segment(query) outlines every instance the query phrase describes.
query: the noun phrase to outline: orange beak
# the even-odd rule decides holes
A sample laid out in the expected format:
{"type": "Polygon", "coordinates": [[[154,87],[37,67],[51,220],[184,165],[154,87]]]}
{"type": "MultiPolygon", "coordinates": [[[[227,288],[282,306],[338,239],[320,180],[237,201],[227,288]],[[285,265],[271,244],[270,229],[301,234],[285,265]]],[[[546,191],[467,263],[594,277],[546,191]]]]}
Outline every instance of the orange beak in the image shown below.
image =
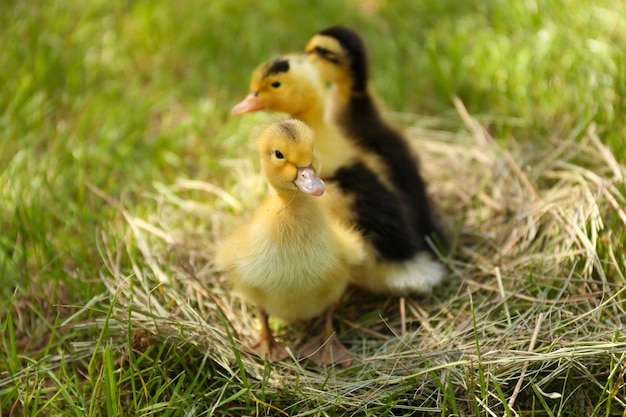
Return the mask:
{"type": "Polygon", "coordinates": [[[244,100],[234,106],[231,111],[231,115],[237,116],[252,112],[261,110],[265,109],[265,105],[259,101],[257,93],[251,93],[245,97],[244,100]]]}

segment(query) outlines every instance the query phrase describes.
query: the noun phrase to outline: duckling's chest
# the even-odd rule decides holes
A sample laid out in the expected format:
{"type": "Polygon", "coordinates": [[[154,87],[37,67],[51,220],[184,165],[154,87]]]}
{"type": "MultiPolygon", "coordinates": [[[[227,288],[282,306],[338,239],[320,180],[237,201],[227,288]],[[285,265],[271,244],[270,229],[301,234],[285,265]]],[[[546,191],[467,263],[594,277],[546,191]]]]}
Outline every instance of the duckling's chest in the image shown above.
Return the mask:
{"type": "Polygon", "coordinates": [[[250,285],[261,285],[266,290],[279,292],[306,291],[319,285],[336,265],[337,259],[336,244],[329,228],[325,226],[326,219],[318,213],[307,210],[297,210],[294,206],[293,210],[278,212],[269,208],[264,214],[265,220],[254,223],[250,230],[248,255],[242,264],[246,264],[246,271],[243,275],[245,281],[250,285]]]}

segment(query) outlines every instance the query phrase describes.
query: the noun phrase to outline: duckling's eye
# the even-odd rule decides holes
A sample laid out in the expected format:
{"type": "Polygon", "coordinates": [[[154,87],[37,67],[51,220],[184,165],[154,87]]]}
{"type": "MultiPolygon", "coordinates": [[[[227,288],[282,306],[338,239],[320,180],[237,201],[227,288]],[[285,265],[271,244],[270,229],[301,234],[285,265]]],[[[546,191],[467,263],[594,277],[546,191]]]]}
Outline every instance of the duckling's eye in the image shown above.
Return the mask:
{"type": "Polygon", "coordinates": [[[278,81],[276,81],[271,84],[271,85],[273,88],[277,88],[281,86],[281,83],[278,81]]]}
{"type": "Polygon", "coordinates": [[[318,46],[315,47],[315,52],[323,58],[331,62],[335,63],[339,63],[339,60],[336,54],[329,50],[325,48],[318,46]]]}
{"type": "Polygon", "coordinates": [[[315,51],[321,55],[326,55],[330,53],[331,52],[327,49],[319,46],[314,47],[315,51]]]}
{"type": "Polygon", "coordinates": [[[276,150],[275,149],[274,154],[277,159],[284,159],[284,155],[278,150],[276,150]]]}
{"type": "Polygon", "coordinates": [[[320,55],[327,58],[332,56],[333,54],[331,51],[325,48],[317,46],[316,48],[315,46],[315,51],[320,55]]]}

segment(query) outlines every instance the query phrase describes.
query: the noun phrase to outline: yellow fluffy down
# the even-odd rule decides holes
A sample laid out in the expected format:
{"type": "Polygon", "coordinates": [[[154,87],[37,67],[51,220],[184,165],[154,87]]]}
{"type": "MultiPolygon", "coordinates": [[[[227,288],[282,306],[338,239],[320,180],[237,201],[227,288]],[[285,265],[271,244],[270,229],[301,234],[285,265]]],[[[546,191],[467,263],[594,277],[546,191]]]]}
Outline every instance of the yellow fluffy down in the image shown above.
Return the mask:
{"type": "MultiPolygon", "coordinates": [[[[287,320],[312,318],[320,314],[341,296],[351,276],[353,266],[362,262],[364,254],[359,234],[337,222],[330,215],[328,209],[329,195],[313,196],[296,189],[290,190],[275,187],[276,194],[266,199],[255,212],[252,218],[223,240],[219,248],[216,259],[218,267],[226,272],[227,279],[234,291],[247,301],[264,309],[271,315],[287,320]]],[[[271,159],[261,160],[264,172],[270,185],[281,181],[271,159]]],[[[312,132],[301,121],[291,120],[300,129],[299,134],[312,141],[312,132]]],[[[276,141],[276,134],[262,134],[258,141],[270,140],[276,141]]],[[[310,145],[310,141],[301,139],[297,142],[301,151],[310,145]]],[[[290,156],[285,153],[285,159],[289,162],[290,156]]]]}

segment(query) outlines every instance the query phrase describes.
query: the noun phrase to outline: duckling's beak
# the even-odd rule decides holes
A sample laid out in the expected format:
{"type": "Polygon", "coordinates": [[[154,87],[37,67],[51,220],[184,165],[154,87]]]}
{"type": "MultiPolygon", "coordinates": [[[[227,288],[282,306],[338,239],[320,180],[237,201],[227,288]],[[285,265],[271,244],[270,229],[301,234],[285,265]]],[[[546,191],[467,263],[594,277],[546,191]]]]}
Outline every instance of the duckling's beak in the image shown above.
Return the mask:
{"type": "Polygon", "coordinates": [[[294,181],[295,184],[299,189],[308,194],[311,194],[315,196],[319,196],[323,194],[325,190],[325,185],[323,181],[316,174],[314,170],[311,166],[299,168],[298,167],[296,179],[294,181]]]}
{"type": "Polygon", "coordinates": [[[237,116],[251,112],[257,111],[265,109],[265,105],[259,101],[257,93],[251,93],[245,97],[245,99],[233,107],[231,111],[231,115],[237,116]]]}

